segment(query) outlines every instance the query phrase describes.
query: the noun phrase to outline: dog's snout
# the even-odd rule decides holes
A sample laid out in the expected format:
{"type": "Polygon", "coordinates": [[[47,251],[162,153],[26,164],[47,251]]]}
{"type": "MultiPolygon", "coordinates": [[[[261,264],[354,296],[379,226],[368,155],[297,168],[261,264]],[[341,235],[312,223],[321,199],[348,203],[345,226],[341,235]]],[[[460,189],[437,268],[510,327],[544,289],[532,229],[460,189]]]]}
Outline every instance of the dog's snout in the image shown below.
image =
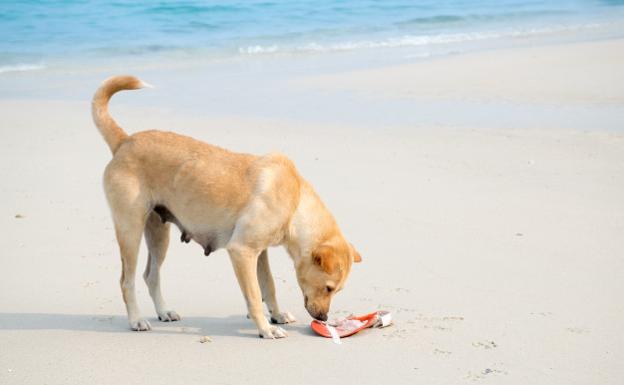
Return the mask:
{"type": "Polygon", "coordinates": [[[327,321],[328,318],[327,311],[320,311],[314,308],[311,308],[306,306],[306,309],[312,318],[313,318],[320,321],[327,321]]]}
{"type": "Polygon", "coordinates": [[[327,321],[328,317],[326,313],[322,313],[324,314],[317,314],[314,318],[320,321],[327,321]]]}

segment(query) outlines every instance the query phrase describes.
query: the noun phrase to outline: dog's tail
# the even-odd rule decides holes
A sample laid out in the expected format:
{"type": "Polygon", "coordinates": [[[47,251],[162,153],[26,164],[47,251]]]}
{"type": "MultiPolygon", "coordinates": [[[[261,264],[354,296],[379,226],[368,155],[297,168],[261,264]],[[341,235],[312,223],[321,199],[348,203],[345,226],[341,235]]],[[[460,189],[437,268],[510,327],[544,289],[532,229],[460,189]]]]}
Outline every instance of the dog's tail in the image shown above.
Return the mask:
{"type": "Polygon", "coordinates": [[[152,86],[133,76],[114,76],[104,81],[95,94],[92,100],[92,113],[93,121],[114,155],[119,147],[128,136],[126,132],[113,120],[108,111],[108,103],[113,94],[119,91],[126,90],[133,90],[152,86]]]}

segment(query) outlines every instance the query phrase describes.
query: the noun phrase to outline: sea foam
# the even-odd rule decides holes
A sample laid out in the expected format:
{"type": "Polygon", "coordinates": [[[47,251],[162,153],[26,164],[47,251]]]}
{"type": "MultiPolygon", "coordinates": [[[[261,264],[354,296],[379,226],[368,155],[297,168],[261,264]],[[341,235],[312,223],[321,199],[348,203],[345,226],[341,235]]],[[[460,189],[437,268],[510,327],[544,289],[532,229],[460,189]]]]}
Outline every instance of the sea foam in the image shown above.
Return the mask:
{"type": "Polygon", "coordinates": [[[40,63],[38,64],[22,63],[23,64],[5,65],[0,66],[0,74],[4,73],[13,72],[20,72],[27,71],[40,70],[45,68],[45,65],[44,65],[40,63]]]}
{"type": "Polygon", "coordinates": [[[417,46],[439,45],[506,38],[519,38],[559,33],[568,31],[597,28],[601,26],[598,22],[575,25],[562,25],[538,28],[516,29],[493,31],[449,33],[433,35],[407,35],[374,40],[350,40],[339,42],[311,42],[295,45],[284,44],[258,45],[239,47],[239,53],[249,55],[273,54],[278,53],[323,53],[360,50],[360,49],[393,48],[417,46]]]}

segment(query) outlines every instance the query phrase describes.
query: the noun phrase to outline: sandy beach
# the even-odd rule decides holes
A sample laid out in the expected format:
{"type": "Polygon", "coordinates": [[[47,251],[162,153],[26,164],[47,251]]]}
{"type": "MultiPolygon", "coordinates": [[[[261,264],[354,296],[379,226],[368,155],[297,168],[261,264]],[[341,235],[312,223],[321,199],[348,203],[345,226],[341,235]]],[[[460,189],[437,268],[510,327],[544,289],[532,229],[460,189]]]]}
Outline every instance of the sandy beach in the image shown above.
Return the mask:
{"type": "MultiPolygon", "coordinates": [[[[393,65],[291,72],[254,83],[245,82],[267,68],[248,68],[247,75],[224,77],[204,69],[137,69],[134,73],[157,87],[116,95],[111,104],[113,117],[130,133],[152,128],[179,132],[232,150],[261,154],[276,150],[286,154],[313,185],[364,258],[333,302],[331,317],[389,309],[396,323],[389,328],[364,331],[337,344],[312,334],[290,259],[282,248],[269,251],[281,307],[293,313],[298,321],[285,327],[289,338],[271,341],[259,339],[247,312],[227,254],[223,249],[205,258],[199,245],[177,243],[177,230],[172,228],[172,242],[163,270],[163,294],[183,319],[174,323],[158,323],[145,285],[138,279],[138,302],[155,330],[141,334],[129,330],[119,287],[120,261],[109,212],[102,189],[101,175],[111,155],[90,119],[90,95],[111,70],[65,73],[53,69],[0,75],[0,179],[0,272],[0,384],[314,384],[419,384],[622,384],[624,380],[624,306],[622,302],[624,259],[624,39],[472,52],[393,65]],[[199,343],[201,336],[209,336],[213,342],[199,343]]],[[[144,266],[147,254],[143,244],[138,265],[144,266]]]]}

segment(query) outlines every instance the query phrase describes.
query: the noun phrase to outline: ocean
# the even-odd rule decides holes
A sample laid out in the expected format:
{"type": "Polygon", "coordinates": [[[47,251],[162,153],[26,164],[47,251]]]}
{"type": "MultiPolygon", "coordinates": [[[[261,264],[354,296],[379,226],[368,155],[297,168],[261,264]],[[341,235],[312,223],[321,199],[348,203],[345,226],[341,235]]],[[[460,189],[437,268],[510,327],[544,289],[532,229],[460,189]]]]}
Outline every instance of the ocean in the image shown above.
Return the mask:
{"type": "Polygon", "coordinates": [[[423,1],[387,0],[302,1],[298,0],[202,1],[130,1],[26,0],[28,1],[0,1],[0,73],[41,70],[52,63],[104,58],[169,57],[187,56],[208,58],[268,56],[273,55],[327,55],[358,51],[392,53],[422,57],[492,45],[546,39],[613,37],[624,35],[624,1],[565,1],[469,0],[423,1]]]}

